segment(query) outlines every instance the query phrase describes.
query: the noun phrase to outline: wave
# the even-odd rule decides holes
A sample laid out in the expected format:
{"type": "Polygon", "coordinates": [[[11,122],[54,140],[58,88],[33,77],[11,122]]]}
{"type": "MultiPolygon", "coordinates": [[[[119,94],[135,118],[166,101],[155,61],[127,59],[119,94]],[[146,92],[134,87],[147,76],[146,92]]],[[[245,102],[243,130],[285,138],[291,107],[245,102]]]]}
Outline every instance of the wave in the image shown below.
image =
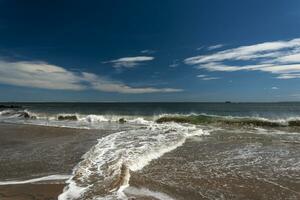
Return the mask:
{"type": "Polygon", "coordinates": [[[286,126],[293,127],[300,127],[300,118],[296,117],[297,118],[292,118],[273,120],[264,118],[256,117],[238,117],[226,116],[204,115],[166,115],[168,116],[163,116],[155,120],[158,123],[174,122],[179,123],[186,123],[198,125],[222,125],[244,127],[288,127],[286,126]]]}
{"type": "Polygon", "coordinates": [[[154,121],[161,124],[168,122],[173,122],[181,124],[185,123],[197,125],[209,125],[224,126],[247,127],[300,127],[300,117],[296,117],[292,116],[284,118],[278,118],[278,119],[258,117],[248,116],[223,116],[219,115],[197,114],[163,114],[150,116],[128,115],[106,114],[101,115],[91,114],[86,115],[75,113],[60,113],[56,114],[42,113],[38,113],[25,110],[8,109],[0,111],[0,120],[5,122],[6,121],[14,123],[25,123],[41,125],[77,128],[95,128],[95,126],[104,123],[117,123],[122,124],[126,123],[137,124],[146,124],[150,121],[154,121]]]}
{"type": "Polygon", "coordinates": [[[27,110],[15,110],[8,109],[0,111],[0,117],[4,118],[8,118],[13,119],[11,118],[19,119],[38,120],[59,121],[77,121],[93,123],[102,122],[117,122],[124,123],[128,121],[133,122],[141,121],[141,117],[145,117],[147,116],[142,116],[120,115],[108,114],[102,115],[98,115],[92,114],[86,115],[74,113],[61,113],[57,114],[41,113],[32,112],[27,110]]]}
{"type": "Polygon", "coordinates": [[[129,185],[131,171],[139,171],[153,160],[162,156],[162,155],[175,149],[183,144],[187,138],[198,135],[198,136],[210,134],[209,132],[198,128],[195,126],[185,126],[173,123],[163,124],[157,124],[153,122],[149,122],[148,126],[133,130],[118,132],[107,136],[98,140],[98,144],[85,154],[82,161],[74,168],[72,178],[68,180],[68,184],[63,193],[59,196],[59,200],[76,199],[127,199],[126,193],[126,189],[129,185]]]}

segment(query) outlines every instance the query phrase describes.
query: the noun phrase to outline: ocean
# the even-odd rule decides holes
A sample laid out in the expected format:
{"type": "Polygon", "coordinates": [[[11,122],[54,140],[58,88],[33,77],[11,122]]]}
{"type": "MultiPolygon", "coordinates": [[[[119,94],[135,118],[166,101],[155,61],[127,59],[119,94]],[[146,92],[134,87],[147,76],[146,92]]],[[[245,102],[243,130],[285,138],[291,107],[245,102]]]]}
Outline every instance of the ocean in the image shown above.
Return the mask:
{"type": "MultiPolygon", "coordinates": [[[[64,157],[59,156],[59,150],[48,151],[31,155],[38,161],[42,160],[57,159],[56,163],[65,163],[49,167],[43,166],[49,170],[29,170],[34,164],[29,164],[24,173],[16,173],[17,168],[13,167],[10,173],[0,173],[0,185],[9,185],[57,180],[65,180],[65,188],[58,197],[59,200],[76,199],[211,199],[300,199],[300,103],[296,102],[282,103],[8,103],[0,108],[0,124],[25,125],[29,131],[34,127],[39,126],[51,129],[52,139],[42,142],[35,142],[31,147],[43,149],[61,139],[59,132],[67,129],[81,137],[69,136],[63,140],[73,140],[66,151],[64,148],[64,157]],[[65,159],[73,158],[76,153],[80,158],[69,159],[67,165],[65,159]]],[[[0,158],[8,160],[15,152],[6,149],[19,149],[14,142],[4,144],[0,158]]],[[[18,156],[30,162],[25,154],[19,151],[18,156]]],[[[11,166],[18,166],[19,158],[12,162],[11,166]]],[[[28,153],[32,153],[29,147],[28,153]]]]}

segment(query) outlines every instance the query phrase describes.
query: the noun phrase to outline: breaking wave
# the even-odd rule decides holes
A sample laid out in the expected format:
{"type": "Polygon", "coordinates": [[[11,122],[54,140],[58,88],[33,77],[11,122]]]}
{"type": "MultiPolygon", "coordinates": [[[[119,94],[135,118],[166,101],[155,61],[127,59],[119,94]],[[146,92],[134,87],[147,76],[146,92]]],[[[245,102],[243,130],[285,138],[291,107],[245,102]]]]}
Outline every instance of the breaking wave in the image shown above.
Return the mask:
{"type": "Polygon", "coordinates": [[[92,114],[86,115],[75,113],[61,113],[57,114],[41,113],[37,113],[26,110],[7,109],[0,111],[0,121],[18,123],[24,123],[53,126],[62,126],[63,124],[75,128],[79,128],[83,125],[93,125],[105,122],[111,123],[109,122],[126,123],[124,122],[143,124],[147,121],[154,121],[158,123],[174,122],[177,123],[187,123],[197,125],[209,125],[226,126],[249,127],[300,127],[300,117],[296,116],[292,116],[284,118],[270,118],[247,116],[224,116],[218,115],[196,114],[182,115],[184,114],[163,114],[150,116],[132,115],[105,114],[101,115],[92,114]]]}
{"type": "Polygon", "coordinates": [[[225,116],[203,115],[167,115],[161,117],[157,119],[156,120],[157,123],[176,122],[177,123],[186,123],[198,125],[219,125],[223,126],[225,125],[229,126],[248,127],[288,127],[286,126],[295,127],[299,127],[300,125],[300,117],[291,117],[284,119],[269,119],[258,117],[241,117],[225,116]]]}
{"type": "Polygon", "coordinates": [[[240,128],[247,127],[261,128],[300,127],[300,117],[289,117],[282,119],[276,119],[246,116],[242,117],[232,116],[223,116],[200,114],[192,114],[188,115],[176,114],[167,114],[148,116],[137,115],[99,114],[91,114],[85,115],[77,113],[57,113],[53,114],[32,112],[27,110],[8,109],[0,111],[0,122],[20,123],[53,126],[79,128],[92,128],[98,129],[103,124],[126,124],[129,128],[122,131],[117,127],[118,132],[113,133],[99,139],[97,144],[93,147],[84,155],[82,160],[73,170],[72,176],[67,180],[67,184],[63,193],[59,196],[59,200],[70,200],[83,199],[87,200],[102,199],[129,199],[133,195],[143,195],[161,199],[173,199],[166,194],[149,190],[146,188],[135,188],[130,185],[130,180],[131,172],[139,171],[149,164],[153,160],[157,159],[166,153],[172,151],[181,146],[185,143],[186,139],[191,137],[208,135],[211,133],[203,127],[216,127],[231,126],[240,128]]]}

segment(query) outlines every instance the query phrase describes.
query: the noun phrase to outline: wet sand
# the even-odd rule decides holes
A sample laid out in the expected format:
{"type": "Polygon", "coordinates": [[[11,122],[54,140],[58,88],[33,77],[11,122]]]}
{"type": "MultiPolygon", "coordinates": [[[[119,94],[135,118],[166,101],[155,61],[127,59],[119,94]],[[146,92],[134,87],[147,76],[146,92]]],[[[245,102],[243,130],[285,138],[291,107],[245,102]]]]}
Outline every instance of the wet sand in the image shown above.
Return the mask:
{"type": "Polygon", "coordinates": [[[56,174],[70,174],[73,168],[80,160],[82,155],[86,152],[96,143],[98,138],[102,137],[104,133],[98,130],[85,130],[65,128],[48,127],[42,126],[8,124],[0,123],[0,181],[15,179],[30,179],[38,177],[56,174]]]}
{"type": "Polygon", "coordinates": [[[141,171],[137,172],[131,172],[130,186],[141,188],[145,188],[166,194],[176,199],[183,200],[187,199],[191,200],[206,199],[240,199],[247,200],[260,199],[271,200],[275,199],[280,200],[295,200],[300,199],[300,148],[299,143],[300,139],[299,135],[262,135],[264,134],[219,132],[203,138],[196,138],[188,139],[184,145],[171,152],[167,153],[159,159],[153,161],[141,171]]]}
{"type": "Polygon", "coordinates": [[[0,186],[0,199],[3,200],[57,200],[58,195],[63,192],[64,184],[21,184],[23,185],[18,185],[0,186]]]}
{"type": "MultiPolygon", "coordinates": [[[[91,148],[96,143],[98,138],[102,137],[105,133],[98,130],[85,130],[28,125],[23,125],[0,123],[0,181],[5,181],[10,180],[17,181],[31,179],[56,174],[71,174],[73,167],[81,160],[81,156],[91,148]]],[[[55,182],[50,184],[47,182],[43,184],[39,183],[12,185],[4,185],[0,186],[0,200],[36,200],[57,199],[57,197],[62,191],[64,186],[63,181],[55,182]]]]}
{"type": "MultiPolygon", "coordinates": [[[[143,188],[180,200],[218,199],[247,200],[259,199],[270,200],[276,199],[281,200],[295,200],[300,199],[300,134],[263,134],[247,133],[247,131],[228,130],[212,132],[209,136],[194,137],[187,140],[184,145],[172,151],[153,161],[140,171],[131,172],[130,187],[143,188]]],[[[70,174],[74,166],[81,160],[81,156],[86,152],[96,143],[97,139],[109,133],[97,130],[85,130],[25,125],[6,124],[0,123],[0,181],[11,180],[23,180],[55,174],[70,174]]],[[[56,199],[63,189],[64,185],[63,181],[53,181],[49,182],[0,186],[0,200],[49,200],[56,199]]],[[[156,199],[146,195],[132,195],[136,200],[156,199]]]]}

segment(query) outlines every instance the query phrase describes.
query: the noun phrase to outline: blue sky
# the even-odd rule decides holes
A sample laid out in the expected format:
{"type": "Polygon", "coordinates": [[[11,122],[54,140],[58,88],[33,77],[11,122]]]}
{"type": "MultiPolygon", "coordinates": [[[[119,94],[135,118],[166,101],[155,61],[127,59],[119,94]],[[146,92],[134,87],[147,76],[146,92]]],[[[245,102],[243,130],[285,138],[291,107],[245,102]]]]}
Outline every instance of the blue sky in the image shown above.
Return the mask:
{"type": "Polygon", "coordinates": [[[76,1],[0,0],[0,101],[227,101],[300,101],[300,1],[296,0],[188,0],[184,1],[174,0],[138,0],[76,1]]]}

